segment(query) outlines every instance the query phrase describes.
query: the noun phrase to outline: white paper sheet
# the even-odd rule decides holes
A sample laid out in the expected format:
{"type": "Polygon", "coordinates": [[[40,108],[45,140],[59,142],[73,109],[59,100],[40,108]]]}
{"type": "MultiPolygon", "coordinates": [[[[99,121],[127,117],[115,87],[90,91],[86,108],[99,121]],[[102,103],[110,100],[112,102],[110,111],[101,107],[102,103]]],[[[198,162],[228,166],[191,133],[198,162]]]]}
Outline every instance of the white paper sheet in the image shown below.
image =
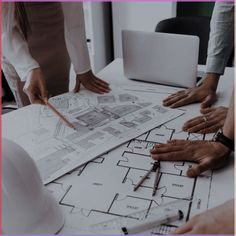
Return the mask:
{"type": "Polygon", "coordinates": [[[3,132],[3,136],[14,140],[24,148],[36,162],[44,183],[46,184],[52,181],[83,164],[143,133],[158,126],[183,114],[183,111],[166,108],[160,105],[158,101],[146,100],[141,96],[120,88],[113,87],[110,94],[98,95],[83,89],[78,93],[68,93],[50,99],[51,103],[65,115],[76,127],[77,132],[68,127],[50,110],[47,107],[39,105],[32,105],[3,116],[3,132]],[[7,123],[13,125],[9,127],[7,123]],[[6,131],[4,127],[8,127],[6,131]]]}

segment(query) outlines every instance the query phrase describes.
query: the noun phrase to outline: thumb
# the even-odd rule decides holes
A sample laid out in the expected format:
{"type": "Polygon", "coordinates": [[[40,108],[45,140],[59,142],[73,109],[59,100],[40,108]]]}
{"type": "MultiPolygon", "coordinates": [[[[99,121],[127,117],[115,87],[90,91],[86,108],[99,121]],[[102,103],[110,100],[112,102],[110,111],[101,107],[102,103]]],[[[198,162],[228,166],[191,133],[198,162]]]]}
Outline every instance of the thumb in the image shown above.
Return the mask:
{"type": "Polygon", "coordinates": [[[47,91],[45,83],[42,82],[39,87],[40,89],[40,93],[42,98],[44,99],[48,99],[48,91],[47,91]]]}
{"type": "Polygon", "coordinates": [[[187,174],[188,177],[193,178],[198,176],[202,173],[210,169],[211,167],[211,163],[208,161],[203,162],[198,164],[193,165],[192,167],[188,169],[187,174]]]}
{"type": "Polygon", "coordinates": [[[201,104],[201,109],[209,107],[216,101],[216,94],[209,94],[203,101],[201,104]]]}
{"type": "Polygon", "coordinates": [[[74,88],[73,92],[75,93],[80,91],[80,87],[81,81],[77,79],[76,82],[75,88],[74,88]]]}

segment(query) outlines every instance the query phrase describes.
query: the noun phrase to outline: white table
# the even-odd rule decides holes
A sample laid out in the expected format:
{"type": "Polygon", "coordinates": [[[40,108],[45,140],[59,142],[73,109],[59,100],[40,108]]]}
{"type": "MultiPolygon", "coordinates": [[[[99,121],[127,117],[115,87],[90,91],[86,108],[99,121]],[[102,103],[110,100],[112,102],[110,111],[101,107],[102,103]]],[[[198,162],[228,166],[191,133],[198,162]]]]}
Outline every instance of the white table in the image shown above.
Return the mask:
{"type": "MultiPolygon", "coordinates": [[[[217,171],[217,176],[218,180],[214,182],[222,186],[221,190],[213,185],[211,188],[212,196],[216,196],[215,197],[214,201],[210,201],[209,208],[211,208],[222,203],[227,200],[234,197],[234,165],[232,160],[231,165],[224,169],[217,171]],[[225,191],[229,191],[227,198],[224,194],[225,191]],[[231,192],[229,190],[230,188],[227,187],[231,186],[231,192]]],[[[141,85],[139,86],[150,84],[136,81],[129,80],[124,76],[123,65],[123,60],[119,58],[111,63],[101,71],[98,75],[103,79],[111,83],[133,85],[141,85]]],[[[218,99],[214,106],[229,106],[230,101],[232,93],[234,86],[234,68],[227,67],[224,74],[220,79],[217,91],[218,99]]],[[[191,111],[191,115],[186,115],[183,122],[200,114],[199,110],[200,108],[200,104],[190,104],[181,108],[191,111]]],[[[169,88],[171,92],[177,91],[182,89],[171,87],[158,85],[150,83],[151,86],[158,88],[169,88]]],[[[199,64],[198,71],[205,71],[205,66],[199,64]]]]}
{"type": "MultiPolygon", "coordinates": [[[[122,59],[118,58],[119,59],[116,59],[106,67],[98,73],[98,76],[107,81],[107,82],[119,84],[132,84],[147,85],[147,83],[145,83],[134,81],[127,79],[124,75],[123,67],[123,63],[122,59]]],[[[218,100],[215,104],[215,106],[228,106],[231,97],[232,91],[234,84],[234,68],[226,68],[225,74],[220,79],[217,91],[218,96],[218,100]]],[[[198,69],[200,71],[204,71],[206,66],[200,65],[199,64],[198,69]]],[[[162,86],[150,83],[151,86],[158,87],[162,87],[162,86]]],[[[179,90],[181,90],[173,87],[168,87],[173,89],[173,91],[179,90]]],[[[200,105],[194,106],[196,105],[192,105],[197,108],[200,105]]],[[[163,86],[163,87],[167,87],[167,86],[163,86]]]]}
{"type": "MultiPolygon", "coordinates": [[[[223,169],[213,172],[213,176],[214,180],[211,185],[210,190],[210,195],[208,203],[208,208],[211,208],[224,202],[234,197],[234,163],[233,158],[230,164],[223,169]]],[[[124,75],[123,70],[123,64],[122,59],[116,59],[110,64],[101,71],[98,75],[100,78],[112,84],[123,85],[128,85],[137,86],[137,88],[142,88],[142,86],[150,86],[150,98],[155,100],[155,94],[151,95],[152,91],[156,89],[161,89],[168,90],[170,94],[180,89],[177,88],[164,86],[146,83],[128,80],[124,75]]],[[[228,107],[231,96],[233,86],[234,82],[234,70],[231,68],[227,68],[224,75],[220,80],[218,88],[218,100],[215,105],[217,106],[222,105],[228,107]]],[[[193,104],[181,108],[191,112],[183,116],[182,121],[180,120],[176,121],[176,127],[181,126],[183,122],[199,114],[199,104],[193,104]]],[[[73,230],[68,228],[64,228],[61,233],[78,233],[77,229],[73,230]]],[[[71,215],[68,215],[66,219],[70,222],[76,221],[76,215],[72,220],[71,215]]],[[[96,221],[100,222],[115,217],[111,216],[108,218],[104,217],[100,221],[96,219],[96,221]]],[[[81,225],[87,224],[80,218],[78,218],[81,225]]],[[[205,67],[203,66],[199,66],[199,71],[204,71],[205,67]]],[[[203,192],[208,190],[202,189],[197,189],[196,191],[203,192]]],[[[89,173],[95,170],[88,168],[89,173]]],[[[90,220],[93,224],[94,219],[90,220]]],[[[98,215],[94,218],[101,217],[98,215]]],[[[100,196],[98,194],[95,198],[100,196]]],[[[167,95],[163,95],[163,99],[164,97],[167,95]]],[[[70,197],[73,198],[72,194],[70,197]]]]}
{"type": "MultiPolygon", "coordinates": [[[[85,208],[77,208],[64,202],[72,200],[78,196],[82,195],[84,196],[83,203],[90,200],[92,204],[98,204],[94,198],[98,197],[86,195],[87,192],[91,192],[88,186],[83,186],[83,192],[76,193],[70,192],[69,197],[64,194],[67,182],[68,183],[77,185],[79,171],[78,171],[59,179],[59,183],[48,185],[50,190],[55,193],[57,200],[61,202],[61,206],[65,215],[66,222],[66,226],[61,233],[78,233],[77,225],[85,225],[87,220],[86,216],[89,203],[85,208]],[[68,225],[73,225],[73,227],[68,227],[68,225]],[[65,185],[62,185],[64,181],[65,185]]],[[[230,165],[223,169],[213,173],[214,181],[211,185],[210,191],[211,195],[208,207],[210,208],[220,204],[229,199],[233,198],[234,194],[234,166],[232,161],[230,165]]],[[[150,92],[150,99],[155,99],[155,94],[152,94],[152,90],[165,90],[170,94],[180,89],[177,88],[133,81],[129,80],[124,76],[123,72],[122,59],[116,59],[99,73],[98,76],[109,83],[121,85],[125,87],[129,85],[136,86],[137,90],[145,86],[149,86],[150,92]]],[[[234,70],[231,68],[227,68],[225,74],[220,81],[218,91],[219,98],[216,105],[223,105],[228,106],[230,100],[234,79],[234,70]]],[[[183,107],[188,112],[172,125],[182,127],[183,122],[199,114],[199,104],[194,104],[183,107]]],[[[5,119],[3,114],[4,125],[3,130],[3,136],[12,124],[5,119]]],[[[86,176],[96,171],[96,164],[93,165],[87,169],[86,176]]],[[[100,181],[99,176],[97,176],[95,185],[99,187],[100,181]]],[[[160,101],[167,95],[163,93],[163,97],[159,97],[160,101]]],[[[94,217],[96,218],[99,211],[95,211],[94,217]]],[[[204,70],[204,66],[199,66],[199,70],[204,70]]],[[[109,220],[109,217],[115,217],[112,215],[104,217],[109,220]]],[[[88,181],[82,177],[81,177],[84,182],[88,181]]],[[[98,159],[98,164],[103,160],[98,159]]],[[[105,173],[101,172],[99,173],[102,175],[105,173]]],[[[98,203],[101,199],[97,199],[98,203]]],[[[200,190],[204,192],[204,189],[200,190]]],[[[81,171],[83,171],[82,167],[81,171]]]]}

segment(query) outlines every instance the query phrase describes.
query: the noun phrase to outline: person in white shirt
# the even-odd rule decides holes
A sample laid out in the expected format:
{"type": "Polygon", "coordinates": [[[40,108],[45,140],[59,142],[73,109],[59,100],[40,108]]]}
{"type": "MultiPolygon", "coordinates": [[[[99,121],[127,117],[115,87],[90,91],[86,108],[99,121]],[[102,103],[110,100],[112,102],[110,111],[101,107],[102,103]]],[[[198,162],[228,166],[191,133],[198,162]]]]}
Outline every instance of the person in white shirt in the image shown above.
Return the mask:
{"type": "Polygon", "coordinates": [[[76,84],[73,92],[78,92],[81,84],[86,88],[96,93],[106,93],[110,91],[109,84],[98,78],[92,73],[86,41],[84,17],[82,3],[36,2],[18,3],[20,2],[8,3],[2,3],[2,69],[16,100],[19,107],[27,105],[31,103],[39,103],[43,104],[43,99],[49,96],[53,96],[69,91],[69,75],[71,63],[72,63],[76,74],[76,84]]]}
{"type": "Polygon", "coordinates": [[[227,2],[216,2],[214,8],[211,21],[211,28],[208,46],[208,51],[206,67],[206,73],[205,78],[201,86],[185,90],[179,91],[171,95],[163,100],[163,105],[175,108],[189,104],[200,102],[201,104],[201,110],[202,115],[194,118],[186,122],[183,127],[183,131],[198,133],[202,133],[202,134],[215,132],[223,126],[227,114],[228,108],[224,107],[211,107],[217,99],[216,91],[220,77],[223,74],[229,58],[234,48],[234,1],[229,1],[227,2]]]}

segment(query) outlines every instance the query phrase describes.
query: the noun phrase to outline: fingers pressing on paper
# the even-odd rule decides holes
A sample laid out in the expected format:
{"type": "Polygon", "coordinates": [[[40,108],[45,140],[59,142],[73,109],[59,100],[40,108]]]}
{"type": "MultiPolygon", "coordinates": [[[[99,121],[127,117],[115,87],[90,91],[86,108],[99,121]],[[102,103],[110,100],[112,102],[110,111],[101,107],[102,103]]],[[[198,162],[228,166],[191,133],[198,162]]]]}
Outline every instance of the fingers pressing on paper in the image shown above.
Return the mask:
{"type": "Polygon", "coordinates": [[[228,110],[229,109],[225,107],[221,107],[201,109],[201,114],[202,112],[203,116],[199,116],[189,120],[183,126],[183,131],[194,133],[199,133],[203,134],[208,133],[212,133],[217,132],[219,128],[223,127],[227,114],[228,110]]]}
{"type": "Polygon", "coordinates": [[[178,92],[171,95],[162,101],[164,106],[168,106],[172,108],[175,108],[193,103],[200,102],[202,102],[202,108],[208,107],[209,106],[213,104],[216,100],[216,94],[215,90],[208,86],[204,84],[199,87],[195,87],[190,89],[182,90],[178,92]]]}
{"type": "Polygon", "coordinates": [[[229,149],[220,143],[212,141],[202,141],[180,140],[172,140],[165,144],[155,145],[150,152],[151,156],[154,160],[161,161],[192,161],[196,163],[186,172],[189,177],[195,177],[199,175],[206,170],[219,168],[224,166],[227,162],[230,151],[229,149]]]}
{"type": "MultiPolygon", "coordinates": [[[[77,75],[76,80],[76,85],[81,83],[85,88],[95,93],[101,94],[108,93],[109,93],[111,89],[110,88],[108,83],[100,79],[93,74],[91,70],[83,74],[77,75]]],[[[76,86],[74,90],[76,92],[80,91],[78,90],[79,86],[76,86]]]]}

